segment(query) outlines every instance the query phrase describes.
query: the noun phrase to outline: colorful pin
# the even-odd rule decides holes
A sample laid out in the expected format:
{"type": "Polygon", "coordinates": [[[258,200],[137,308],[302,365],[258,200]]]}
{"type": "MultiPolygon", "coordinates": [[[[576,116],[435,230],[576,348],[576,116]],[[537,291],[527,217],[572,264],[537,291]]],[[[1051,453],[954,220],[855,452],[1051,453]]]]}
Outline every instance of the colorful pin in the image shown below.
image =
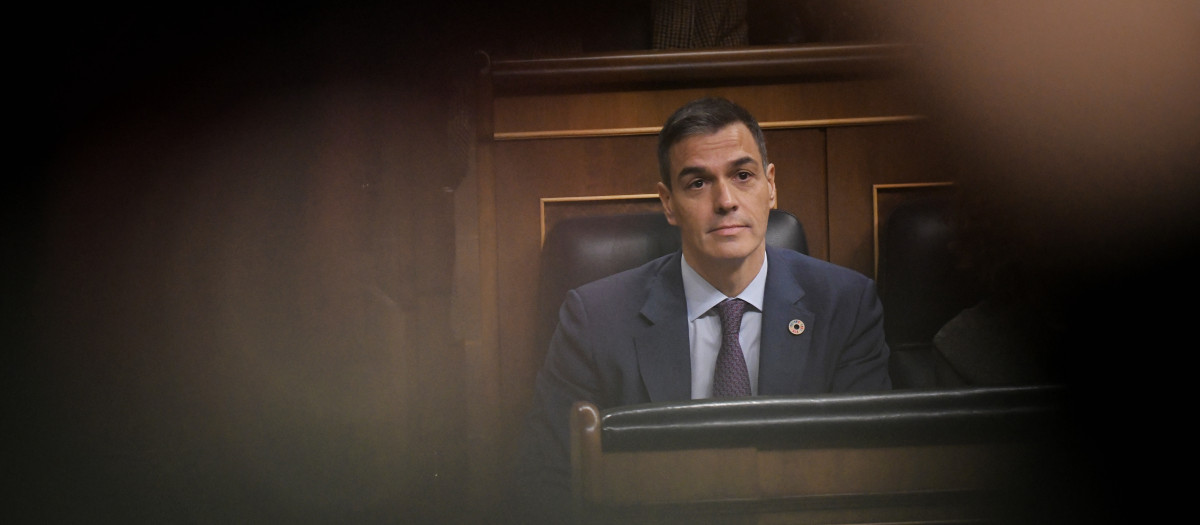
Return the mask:
{"type": "Polygon", "coordinates": [[[797,319],[793,319],[789,324],[789,330],[792,335],[799,335],[803,333],[806,327],[802,320],[797,319]]]}

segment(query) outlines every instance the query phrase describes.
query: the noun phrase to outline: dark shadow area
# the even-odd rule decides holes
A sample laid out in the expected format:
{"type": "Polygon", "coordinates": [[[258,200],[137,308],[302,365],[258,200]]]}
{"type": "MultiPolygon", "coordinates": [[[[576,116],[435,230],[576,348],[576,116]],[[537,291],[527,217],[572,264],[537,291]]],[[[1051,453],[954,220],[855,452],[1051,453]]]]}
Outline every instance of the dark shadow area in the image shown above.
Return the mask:
{"type": "Polygon", "coordinates": [[[1176,400],[1188,397],[1191,373],[1173,357],[1191,341],[1189,301],[1200,285],[1188,267],[1200,251],[1200,221],[1193,207],[1200,195],[1200,107],[1191,93],[1200,82],[1200,13],[1188,2],[1139,3],[1021,2],[932,3],[910,10],[892,10],[890,22],[906,39],[922,42],[922,90],[946,165],[962,192],[953,220],[959,235],[954,250],[959,266],[976,278],[994,308],[989,315],[1005,341],[1029,336],[1046,343],[1041,358],[1070,389],[1070,418],[1078,445],[1081,521],[1167,517],[1184,497],[1182,487],[1117,482],[1152,477],[1154,469],[1175,461],[1174,452],[1184,446],[1177,435],[1157,431],[1176,400]]]}
{"type": "Polygon", "coordinates": [[[478,42],[457,41],[447,11],[387,5],[300,3],[284,9],[210,6],[166,12],[105,6],[58,12],[43,9],[29,21],[46,46],[21,57],[17,190],[6,192],[5,350],[10,424],[16,429],[6,472],[16,486],[14,516],[21,522],[443,523],[460,519],[464,455],[461,346],[451,337],[449,319],[454,228],[453,193],[467,170],[460,142],[453,141],[478,42]]]}

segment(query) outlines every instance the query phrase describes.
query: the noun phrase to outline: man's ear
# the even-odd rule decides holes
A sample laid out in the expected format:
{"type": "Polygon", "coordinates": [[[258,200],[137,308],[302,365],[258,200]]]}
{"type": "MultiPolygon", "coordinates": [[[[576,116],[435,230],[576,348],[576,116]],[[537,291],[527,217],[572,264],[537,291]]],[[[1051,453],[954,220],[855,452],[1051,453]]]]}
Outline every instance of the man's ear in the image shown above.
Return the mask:
{"type": "Polygon", "coordinates": [[[664,213],[670,225],[676,225],[672,207],[673,203],[671,199],[671,193],[669,188],[661,182],[658,182],[657,185],[659,197],[661,203],[663,207],[664,213]]]}
{"type": "Polygon", "coordinates": [[[770,206],[772,209],[776,207],[777,203],[776,198],[775,173],[775,165],[772,163],[767,165],[766,173],[766,177],[769,184],[770,194],[770,206]]]}

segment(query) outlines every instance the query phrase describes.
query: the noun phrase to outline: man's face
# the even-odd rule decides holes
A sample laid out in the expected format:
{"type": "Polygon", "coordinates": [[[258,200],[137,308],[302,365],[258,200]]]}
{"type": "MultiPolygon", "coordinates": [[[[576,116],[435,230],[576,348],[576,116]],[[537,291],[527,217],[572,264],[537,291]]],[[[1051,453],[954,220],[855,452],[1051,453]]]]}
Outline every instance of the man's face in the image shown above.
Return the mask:
{"type": "Polygon", "coordinates": [[[735,268],[748,260],[761,259],[765,244],[765,236],[769,213],[775,202],[774,165],[763,166],[758,147],[748,128],[743,123],[734,123],[708,135],[693,135],[682,140],[669,150],[671,188],[659,183],[659,195],[668,221],[680,228],[684,255],[690,264],[701,272],[735,268]]]}

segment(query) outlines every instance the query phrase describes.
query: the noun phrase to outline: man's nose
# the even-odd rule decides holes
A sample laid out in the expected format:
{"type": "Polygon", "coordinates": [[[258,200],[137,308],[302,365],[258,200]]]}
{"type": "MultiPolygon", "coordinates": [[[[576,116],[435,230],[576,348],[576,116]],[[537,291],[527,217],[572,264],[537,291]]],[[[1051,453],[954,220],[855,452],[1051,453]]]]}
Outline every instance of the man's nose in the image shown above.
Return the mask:
{"type": "Polygon", "coordinates": [[[718,212],[726,212],[736,210],[738,206],[732,190],[732,186],[728,181],[720,180],[715,183],[714,192],[715,207],[718,212]]]}

